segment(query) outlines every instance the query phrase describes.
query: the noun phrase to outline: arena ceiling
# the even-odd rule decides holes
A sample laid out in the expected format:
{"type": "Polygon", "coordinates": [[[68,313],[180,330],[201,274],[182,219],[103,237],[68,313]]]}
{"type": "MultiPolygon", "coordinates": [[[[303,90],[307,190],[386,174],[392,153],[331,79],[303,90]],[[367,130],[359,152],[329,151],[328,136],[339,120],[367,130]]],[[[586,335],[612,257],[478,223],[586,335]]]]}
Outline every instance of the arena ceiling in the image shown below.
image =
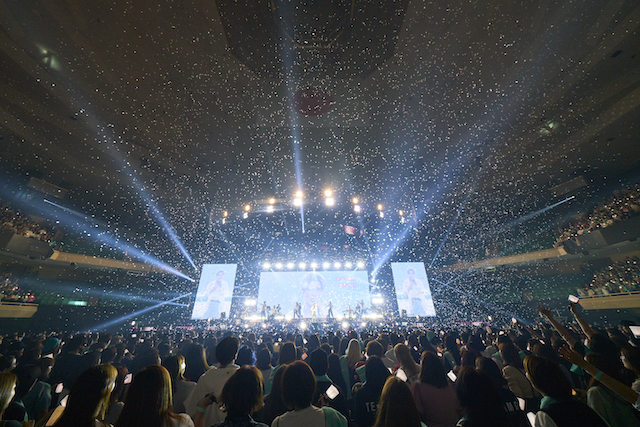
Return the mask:
{"type": "Polygon", "coordinates": [[[372,210],[379,202],[390,210],[404,209],[433,224],[436,247],[461,204],[468,202],[466,227],[502,224],[555,202],[548,188],[581,175],[615,177],[637,170],[640,158],[640,7],[636,0],[575,1],[343,1],[327,2],[139,1],[83,2],[76,0],[0,1],[0,167],[17,180],[31,175],[68,189],[70,199],[79,210],[106,218],[118,217],[134,230],[145,230],[150,198],[155,201],[180,236],[197,236],[212,217],[219,218],[224,210],[241,212],[246,203],[261,207],[270,196],[289,201],[300,185],[308,197],[317,197],[329,187],[343,203],[359,196],[372,210]],[[328,111],[316,116],[299,114],[291,105],[297,90],[317,87],[334,100],[328,111]]]}

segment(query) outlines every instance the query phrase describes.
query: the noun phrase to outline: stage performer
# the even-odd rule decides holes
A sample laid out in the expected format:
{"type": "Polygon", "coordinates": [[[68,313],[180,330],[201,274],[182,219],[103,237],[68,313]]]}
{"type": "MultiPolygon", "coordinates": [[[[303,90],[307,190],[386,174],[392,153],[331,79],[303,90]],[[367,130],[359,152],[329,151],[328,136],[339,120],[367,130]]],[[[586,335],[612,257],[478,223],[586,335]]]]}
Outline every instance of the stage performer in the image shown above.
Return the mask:
{"type": "Polygon", "coordinates": [[[205,291],[208,301],[208,305],[205,318],[212,319],[216,319],[220,317],[220,307],[221,305],[229,294],[229,288],[228,283],[224,280],[225,270],[219,270],[216,274],[216,279],[208,284],[205,291]]]}
{"type": "Polygon", "coordinates": [[[261,318],[266,319],[267,315],[268,305],[267,307],[266,301],[264,301],[261,308],[261,318]]]}
{"type": "Polygon", "coordinates": [[[403,289],[407,294],[411,305],[408,315],[419,316],[426,316],[426,310],[424,305],[427,299],[427,294],[428,294],[422,281],[415,278],[415,270],[410,267],[407,271],[407,278],[403,283],[403,289]]]}
{"type": "Polygon", "coordinates": [[[294,316],[294,318],[300,319],[302,318],[301,311],[301,306],[299,302],[296,302],[295,304],[293,316],[294,316]]]}
{"type": "Polygon", "coordinates": [[[317,316],[322,317],[323,309],[323,305],[321,301],[322,295],[325,288],[326,282],[325,278],[321,274],[314,272],[308,272],[302,279],[301,285],[304,301],[302,308],[302,317],[307,318],[312,317],[312,306],[315,302],[317,310],[317,316]]]}
{"type": "Polygon", "coordinates": [[[312,323],[315,323],[317,319],[318,311],[316,303],[315,302],[312,304],[311,311],[311,315],[312,323]]]}
{"type": "Polygon", "coordinates": [[[334,317],[333,312],[332,302],[330,300],[327,307],[327,318],[332,318],[334,317]]]}

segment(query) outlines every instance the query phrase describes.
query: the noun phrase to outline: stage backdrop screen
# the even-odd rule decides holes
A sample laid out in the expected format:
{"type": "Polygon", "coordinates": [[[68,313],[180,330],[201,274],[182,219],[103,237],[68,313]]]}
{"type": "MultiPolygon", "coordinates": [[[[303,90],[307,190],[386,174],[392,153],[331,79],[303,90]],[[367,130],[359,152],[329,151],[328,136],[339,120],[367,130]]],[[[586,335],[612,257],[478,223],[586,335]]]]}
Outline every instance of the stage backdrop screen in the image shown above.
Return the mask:
{"type": "Polygon", "coordinates": [[[406,310],[407,316],[434,316],[436,315],[428,280],[425,269],[424,264],[420,262],[398,262],[391,264],[397,299],[399,313],[402,314],[402,310],[406,310]]]}
{"type": "Polygon", "coordinates": [[[296,301],[301,305],[301,313],[303,318],[311,318],[312,305],[315,301],[318,311],[317,318],[326,318],[330,302],[332,306],[333,317],[343,317],[350,306],[354,311],[357,303],[364,302],[366,308],[370,308],[371,302],[367,271],[356,271],[289,272],[261,272],[258,300],[258,312],[265,301],[267,305],[273,309],[275,305],[280,304],[282,314],[289,318],[293,317],[293,313],[296,301]]]}
{"type": "Polygon", "coordinates": [[[236,272],[237,268],[237,264],[203,264],[202,271],[198,287],[192,315],[192,319],[219,319],[223,312],[228,318],[231,303],[236,272]]]}

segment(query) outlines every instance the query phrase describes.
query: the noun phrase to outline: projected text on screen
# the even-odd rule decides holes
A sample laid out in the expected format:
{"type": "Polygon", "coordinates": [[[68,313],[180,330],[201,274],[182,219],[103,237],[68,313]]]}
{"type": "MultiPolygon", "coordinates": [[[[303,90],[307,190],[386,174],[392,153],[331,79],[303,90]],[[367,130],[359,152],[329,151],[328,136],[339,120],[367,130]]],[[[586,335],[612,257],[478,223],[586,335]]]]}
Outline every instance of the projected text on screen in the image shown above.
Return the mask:
{"type": "Polygon", "coordinates": [[[317,318],[333,317],[337,318],[346,316],[350,307],[355,312],[356,305],[364,303],[366,308],[370,308],[370,294],[367,271],[324,271],[320,272],[261,272],[258,302],[259,307],[266,303],[270,307],[280,306],[282,314],[288,318],[293,318],[296,302],[300,307],[300,314],[302,318],[313,318],[314,310],[317,318]]]}
{"type": "Polygon", "coordinates": [[[428,280],[425,269],[424,264],[420,262],[400,262],[391,264],[398,305],[400,315],[404,309],[408,316],[434,316],[436,315],[428,280]]]}
{"type": "Polygon", "coordinates": [[[228,318],[231,304],[237,264],[205,264],[203,266],[191,319],[217,319],[221,317],[221,313],[225,313],[228,318]]]}

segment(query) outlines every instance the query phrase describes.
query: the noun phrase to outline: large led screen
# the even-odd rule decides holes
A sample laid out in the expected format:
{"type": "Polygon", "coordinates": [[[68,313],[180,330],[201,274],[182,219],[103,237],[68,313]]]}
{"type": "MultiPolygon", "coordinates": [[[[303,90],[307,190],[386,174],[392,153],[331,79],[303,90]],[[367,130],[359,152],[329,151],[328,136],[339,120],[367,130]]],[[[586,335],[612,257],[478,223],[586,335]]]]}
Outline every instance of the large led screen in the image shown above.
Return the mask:
{"type": "Polygon", "coordinates": [[[206,264],[203,265],[191,319],[217,319],[221,317],[221,313],[225,313],[228,318],[231,304],[237,264],[206,264]]]}
{"type": "Polygon", "coordinates": [[[399,313],[401,314],[405,309],[408,316],[434,316],[436,315],[428,280],[425,269],[424,264],[419,262],[399,262],[391,264],[397,299],[399,313]]]}
{"type": "Polygon", "coordinates": [[[317,272],[261,272],[258,301],[258,311],[261,312],[261,307],[265,302],[272,310],[278,303],[281,307],[280,313],[289,319],[293,317],[296,303],[300,304],[302,318],[312,318],[313,304],[315,303],[317,311],[317,318],[325,318],[330,316],[329,310],[330,306],[334,318],[344,317],[348,314],[349,306],[355,313],[356,305],[364,303],[366,308],[370,308],[371,303],[367,271],[327,271],[317,272]]]}

